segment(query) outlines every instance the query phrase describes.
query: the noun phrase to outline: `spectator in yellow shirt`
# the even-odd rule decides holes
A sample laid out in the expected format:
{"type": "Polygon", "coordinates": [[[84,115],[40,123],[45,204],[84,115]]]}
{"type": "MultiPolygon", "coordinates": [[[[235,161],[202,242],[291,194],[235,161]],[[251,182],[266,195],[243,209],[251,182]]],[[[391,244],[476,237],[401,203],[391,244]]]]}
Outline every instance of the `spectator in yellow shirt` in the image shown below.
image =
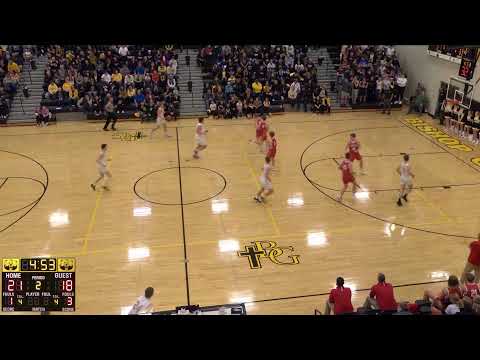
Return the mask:
{"type": "Polygon", "coordinates": [[[134,98],[136,94],[135,88],[131,86],[130,85],[127,89],[127,103],[133,103],[134,99],[134,98]]]}
{"type": "Polygon", "coordinates": [[[9,60],[7,70],[9,72],[20,73],[20,69],[19,65],[14,62],[13,60],[9,60]]]}
{"type": "Polygon", "coordinates": [[[72,105],[73,105],[77,104],[79,97],[78,90],[73,86],[71,86],[69,93],[69,97],[71,104],[72,105]]]}
{"type": "Polygon", "coordinates": [[[48,87],[48,92],[47,96],[51,99],[53,99],[57,98],[58,91],[59,89],[55,82],[52,81],[48,87]]]}
{"type": "Polygon", "coordinates": [[[65,56],[69,64],[70,64],[74,57],[73,52],[70,50],[67,51],[65,56]]]}
{"type": "Polygon", "coordinates": [[[167,70],[166,66],[162,63],[158,68],[158,72],[161,76],[161,74],[166,74],[167,70]]]}
{"type": "Polygon", "coordinates": [[[112,81],[112,82],[121,83],[123,79],[123,77],[121,73],[120,73],[116,70],[114,70],[114,72],[111,77],[112,81]]]}
{"type": "Polygon", "coordinates": [[[254,94],[257,95],[261,93],[263,88],[262,84],[256,79],[252,85],[252,89],[254,94]]]}
{"type": "Polygon", "coordinates": [[[69,77],[68,76],[65,80],[64,84],[63,84],[62,88],[65,93],[69,93],[74,84],[73,83],[69,77]]]}

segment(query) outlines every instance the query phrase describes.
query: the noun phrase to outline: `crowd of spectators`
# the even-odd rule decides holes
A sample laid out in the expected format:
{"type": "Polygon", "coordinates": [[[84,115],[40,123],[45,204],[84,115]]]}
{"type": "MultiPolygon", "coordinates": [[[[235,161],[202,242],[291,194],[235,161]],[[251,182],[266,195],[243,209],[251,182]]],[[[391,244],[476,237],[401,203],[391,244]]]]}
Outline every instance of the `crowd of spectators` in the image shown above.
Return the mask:
{"type": "MultiPolygon", "coordinates": [[[[371,287],[370,291],[363,305],[355,311],[351,300],[352,292],[341,276],[336,279],[336,288],[332,289],[326,302],[324,314],[329,316],[332,312],[336,315],[347,314],[370,314],[412,315],[416,314],[433,315],[456,315],[480,315],[480,232],[477,239],[469,244],[469,254],[460,281],[456,275],[449,275],[447,285],[438,292],[428,289],[423,292],[423,297],[412,303],[407,301],[397,302],[394,293],[394,286],[386,281],[386,276],[380,272],[377,277],[377,283],[371,287]]],[[[316,309],[315,314],[320,313],[316,309]]]]}
{"type": "Polygon", "coordinates": [[[344,45],[341,50],[340,57],[340,64],[337,71],[337,88],[340,98],[340,106],[345,106],[363,104],[384,103],[384,110],[390,111],[390,107],[392,103],[397,104],[401,104],[407,83],[407,77],[405,73],[401,71],[400,65],[393,46],[376,45],[378,46],[366,45],[355,46],[351,45],[344,45]]]}
{"type": "Polygon", "coordinates": [[[180,102],[177,72],[178,58],[171,47],[159,47],[143,45],[64,46],[52,45],[47,48],[48,63],[45,70],[44,92],[42,105],[63,109],[80,110],[91,116],[100,118],[105,116],[105,107],[108,98],[112,97],[116,114],[133,114],[144,119],[150,119],[156,117],[156,110],[160,102],[164,102],[166,118],[177,119],[180,102]]]}
{"type": "Polygon", "coordinates": [[[475,60],[478,49],[469,47],[453,47],[453,49],[451,45],[429,45],[428,50],[436,52],[461,59],[465,57],[472,60],[475,60]]]}
{"type": "Polygon", "coordinates": [[[307,56],[308,46],[280,45],[248,46],[229,45],[217,46],[209,45],[198,50],[197,62],[205,74],[204,97],[209,115],[219,118],[230,118],[244,116],[254,116],[258,114],[270,114],[272,110],[284,111],[284,104],[289,104],[292,108],[303,109],[306,113],[309,105],[312,112],[330,112],[330,100],[326,89],[319,85],[317,79],[317,72],[314,62],[307,56]]]}
{"type": "Polygon", "coordinates": [[[0,120],[3,120],[7,118],[10,111],[11,104],[15,95],[19,89],[20,83],[20,76],[24,62],[24,50],[22,46],[7,46],[5,49],[0,45],[0,120]]]}

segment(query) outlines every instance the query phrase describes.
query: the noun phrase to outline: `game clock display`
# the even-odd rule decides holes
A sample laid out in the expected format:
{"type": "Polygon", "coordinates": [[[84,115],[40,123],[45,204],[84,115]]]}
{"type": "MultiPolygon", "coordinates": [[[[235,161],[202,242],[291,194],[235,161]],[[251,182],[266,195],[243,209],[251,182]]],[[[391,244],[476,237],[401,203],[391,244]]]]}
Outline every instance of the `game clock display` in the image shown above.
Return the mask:
{"type": "Polygon", "coordinates": [[[459,70],[459,74],[458,75],[466,79],[467,80],[469,80],[473,78],[474,71],[475,69],[476,62],[477,61],[466,58],[462,58],[459,70]]]}
{"type": "Polygon", "coordinates": [[[45,312],[60,311],[71,312],[75,311],[75,259],[71,258],[10,258],[2,260],[2,311],[6,312],[21,311],[32,311],[45,312]]]}

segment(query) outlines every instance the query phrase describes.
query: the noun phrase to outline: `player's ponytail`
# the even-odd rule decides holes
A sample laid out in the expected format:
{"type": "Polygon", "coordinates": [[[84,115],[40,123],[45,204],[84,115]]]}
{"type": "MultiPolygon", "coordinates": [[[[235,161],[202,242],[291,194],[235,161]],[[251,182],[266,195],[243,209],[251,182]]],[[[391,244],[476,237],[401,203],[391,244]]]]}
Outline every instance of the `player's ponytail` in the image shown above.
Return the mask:
{"type": "Polygon", "coordinates": [[[336,283],[337,287],[342,287],[343,289],[344,285],[344,279],[341,277],[339,277],[336,279],[336,283]]]}

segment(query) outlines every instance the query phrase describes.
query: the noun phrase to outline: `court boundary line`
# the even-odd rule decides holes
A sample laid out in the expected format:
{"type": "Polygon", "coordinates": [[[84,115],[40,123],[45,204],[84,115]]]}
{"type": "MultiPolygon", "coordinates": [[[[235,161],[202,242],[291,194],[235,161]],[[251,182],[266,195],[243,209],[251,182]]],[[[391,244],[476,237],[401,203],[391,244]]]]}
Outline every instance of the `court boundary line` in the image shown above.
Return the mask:
{"type": "Polygon", "coordinates": [[[182,183],[181,171],[180,154],[179,137],[178,128],[176,128],[176,136],[178,169],[179,182],[180,200],[181,216],[182,228],[183,244],[184,256],[185,278],[186,285],[187,305],[190,306],[190,292],[189,285],[188,264],[188,260],[186,240],[185,226],[184,213],[183,194],[182,183]]]}
{"type": "Polygon", "coordinates": [[[48,172],[44,166],[38,161],[26,155],[19,153],[6,150],[0,150],[0,152],[3,152],[23,157],[32,161],[38,165],[44,173],[45,177],[46,177],[45,184],[43,182],[42,185],[44,186],[44,190],[41,195],[36,202],[34,202],[30,209],[29,209],[21,216],[16,220],[9,225],[1,229],[0,228],[0,233],[4,232],[5,231],[16,224],[32,211],[35,208],[45,195],[47,191],[49,183],[49,177],[48,172]]]}
{"type": "Polygon", "coordinates": [[[0,184],[0,190],[2,188],[5,183],[6,183],[9,178],[7,176],[4,181],[0,184]]]}
{"type": "MultiPolygon", "coordinates": [[[[326,296],[330,294],[330,290],[329,292],[302,295],[282,297],[266,299],[255,300],[244,303],[249,304],[265,302],[291,300],[303,298],[313,297],[326,296]]],[[[415,286],[426,285],[430,284],[443,283],[447,282],[449,280],[437,280],[435,281],[422,282],[414,283],[410,283],[392,286],[393,288],[397,288],[415,286]]],[[[372,288],[365,288],[361,289],[357,289],[351,292],[359,292],[370,291],[372,288]]]]}
{"type": "MultiPolygon", "coordinates": [[[[343,202],[339,202],[333,197],[324,192],[318,185],[307,176],[303,162],[303,158],[307,151],[315,144],[332,136],[333,136],[354,131],[365,130],[370,130],[388,128],[388,127],[375,127],[371,128],[357,128],[345,130],[330,134],[315,140],[306,147],[301,154],[299,161],[300,168],[302,173],[305,178],[315,189],[326,197],[337,203],[342,206],[350,210],[384,223],[392,224],[413,230],[419,231],[431,234],[452,237],[468,239],[477,239],[473,236],[460,235],[456,234],[451,234],[440,232],[417,228],[412,226],[407,225],[389,221],[355,208],[343,202]]],[[[391,128],[396,128],[409,127],[404,124],[399,120],[399,121],[403,126],[390,127],[391,128]]],[[[417,132],[412,129],[411,130],[417,134],[417,132]]]]}
{"type": "MultiPolygon", "coordinates": [[[[33,136],[42,135],[60,135],[71,134],[94,133],[102,133],[104,132],[100,129],[96,130],[85,130],[63,131],[42,132],[36,133],[10,134],[0,134],[0,137],[33,136]]],[[[302,123],[309,123],[322,124],[325,122],[352,121],[359,121],[353,118],[351,119],[327,119],[309,120],[305,120],[277,121],[273,122],[276,124],[294,125],[302,123]]],[[[209,126],[212,128],[218,127],[241,126],[251,126],[251,123],[227,123],[223,124],[216,124],[209,126]]],[[[142,131],[151,130],[151,128],[128,128],[124,129],[119,130],[121,131],[142,131]]],[[[180,129],[185,128],[193,128],[197,125],[182,125],[178,126],[170,126],[167,128],[176,128],[180,129]]],[[[361,121],[371,121],[375,120],[380,121],[385,119],[368,118],[361,121]]],[[[244,119],[238,119],[241,120],[251,120],[246,118],[244,119]]],[[[186,120],[195,120],[193,119],[183,119],[186,120]]],[[[76,121],[76,123],[81,123],[80,121],[76,121]]],[[[92,122],[87,124],[92,125],[92,122]]]]}

